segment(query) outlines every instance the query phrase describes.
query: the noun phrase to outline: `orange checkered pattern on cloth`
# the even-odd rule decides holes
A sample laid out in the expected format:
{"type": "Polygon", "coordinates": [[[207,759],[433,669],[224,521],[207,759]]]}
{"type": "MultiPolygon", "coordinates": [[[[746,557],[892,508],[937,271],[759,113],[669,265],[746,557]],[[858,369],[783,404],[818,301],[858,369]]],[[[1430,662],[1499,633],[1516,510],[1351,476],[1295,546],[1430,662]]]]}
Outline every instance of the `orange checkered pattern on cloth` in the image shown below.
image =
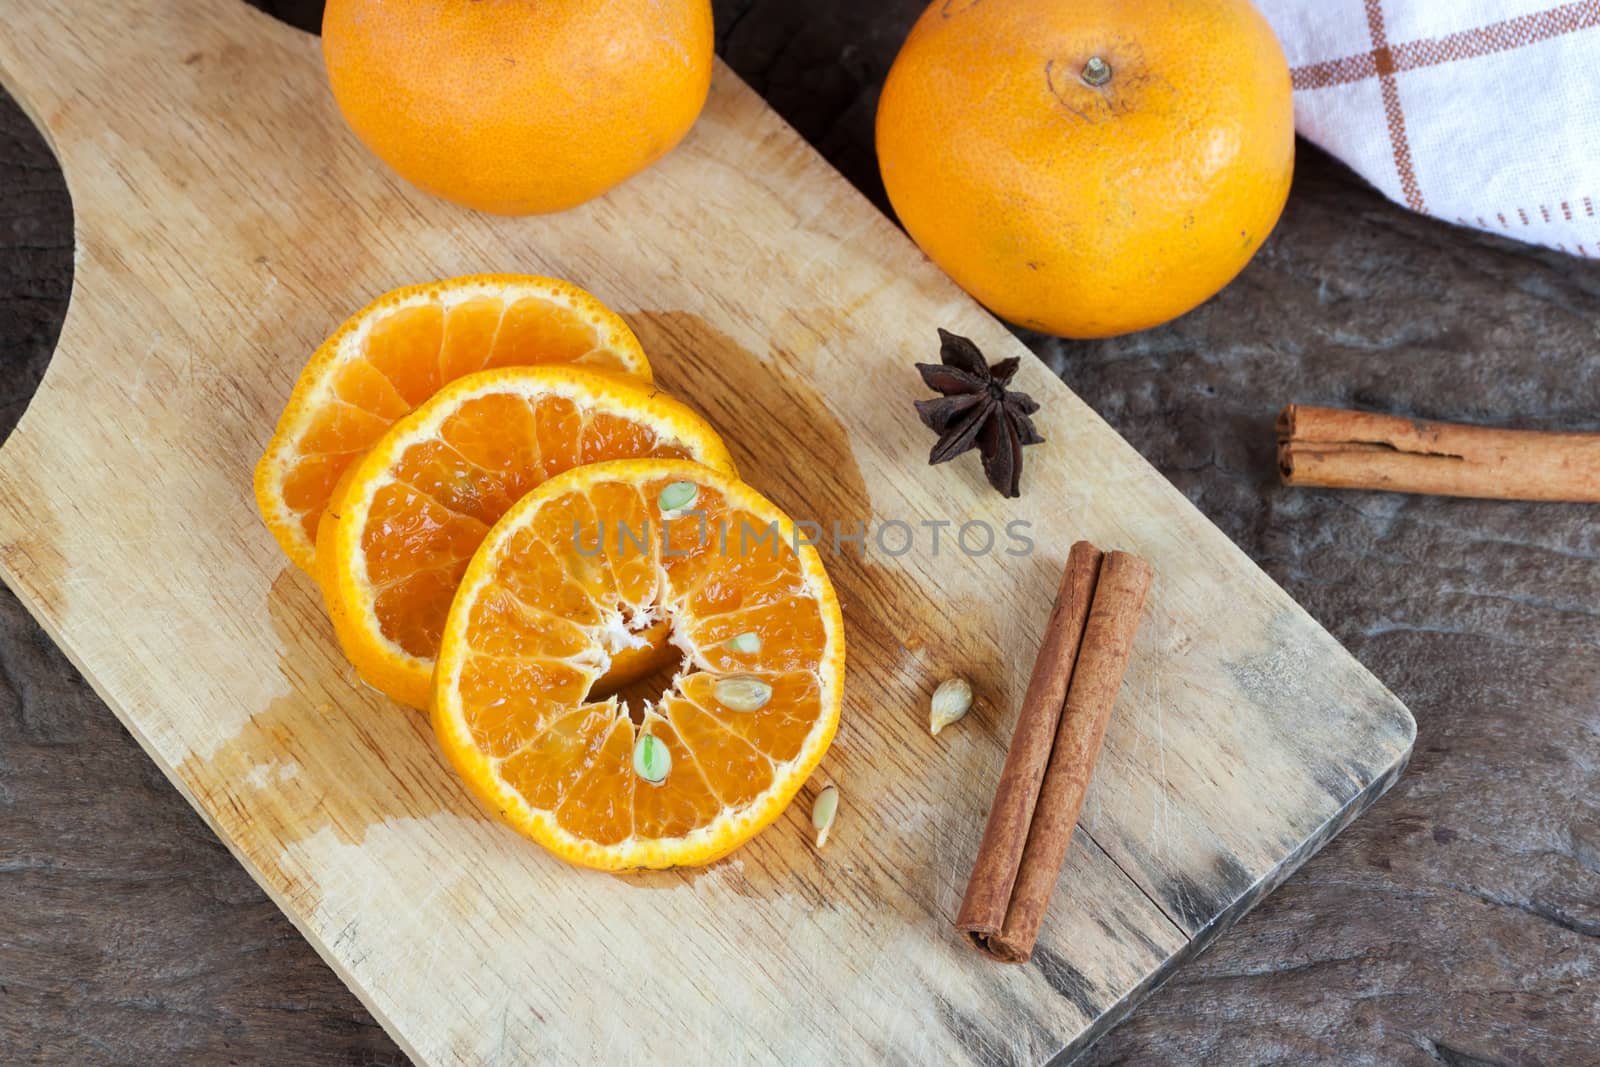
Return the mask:
{"type": "Polygon", "coordinates": [[[1545,0],[1255,0],[1281,40],[1292,70],[1297,131],[1343,160],[1394,200],[1438,218],[1593,258],[1600,257],[1600,0],[1556,4],[1545,0]]]}

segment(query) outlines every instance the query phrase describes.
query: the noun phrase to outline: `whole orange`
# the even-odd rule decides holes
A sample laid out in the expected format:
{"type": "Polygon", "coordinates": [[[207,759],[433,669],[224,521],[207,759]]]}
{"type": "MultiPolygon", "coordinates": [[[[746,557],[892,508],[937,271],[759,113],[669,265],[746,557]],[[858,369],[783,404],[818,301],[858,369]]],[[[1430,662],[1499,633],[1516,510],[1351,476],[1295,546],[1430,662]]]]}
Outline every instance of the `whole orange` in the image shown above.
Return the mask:
{"type": "Polygon", "coordinates": [[[1292,176],[1294,141],[1290,75],[1270,26],[1245,0],[935,0],[919,19],[889,73],[877,113],[877,150],[887,193],[902,223],[931,259],[995,313],[1020,325],[1071,337],[1108,336],[1150,327],[1189,311],[1222,288],[1243,268],[1274,226],[1284,205],[1292,176]]]}
{"type": "Polygon", "coordinates": [[[591,199],[656,161],[680,141],[702,109],[709,87],[714,46],[710,0],[328,0],[321,39],[330,85],[345,119],[364,143],[403,177],[429,192],[479,210],[503,214],[527,214],[562,210],[591,199]]]}

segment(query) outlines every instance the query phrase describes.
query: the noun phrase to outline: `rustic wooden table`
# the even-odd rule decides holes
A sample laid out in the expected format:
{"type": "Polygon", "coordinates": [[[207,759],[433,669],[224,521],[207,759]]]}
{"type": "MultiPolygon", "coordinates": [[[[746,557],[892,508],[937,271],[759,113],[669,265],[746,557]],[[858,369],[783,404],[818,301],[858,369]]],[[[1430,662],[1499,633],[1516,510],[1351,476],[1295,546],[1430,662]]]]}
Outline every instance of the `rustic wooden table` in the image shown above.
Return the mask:
{"type": "MultiPolygon", "coordinates": [[[[1220,297],[1175,324],[1128,338],[1087,344],[1028,338],[1033,348],[1412,707],[1420,726],[1413,767],[1392,793],[1084,1057],[1090,1063],[1584,1064],[1600,1054],[1600,673],[1600,510],[1281,489],[1274,478],[1272,416],[1287,399],[1550,429],[1600,429],[1600,265],[1497,240],[1404,213],[1317,151],[1305,147],[1284,223],[1249,270],[1220,297]]],[[[402,1054],[264,896],[11,597],[0,593],[0,1062],[402,1063],[402,1054]]],[[[744,77],[881,206],[870,137],[877,88],[920,2],[748,2],[718,3],[719,50],[744,77]]],[[[47,363],[65,308],[72,275],[71,207],[50,153],[14,105],[0,99],[0,431],[14,425],[47,363]]],[[[316,0],[262,3],[301,25],[316,23],[316,0]]]]}

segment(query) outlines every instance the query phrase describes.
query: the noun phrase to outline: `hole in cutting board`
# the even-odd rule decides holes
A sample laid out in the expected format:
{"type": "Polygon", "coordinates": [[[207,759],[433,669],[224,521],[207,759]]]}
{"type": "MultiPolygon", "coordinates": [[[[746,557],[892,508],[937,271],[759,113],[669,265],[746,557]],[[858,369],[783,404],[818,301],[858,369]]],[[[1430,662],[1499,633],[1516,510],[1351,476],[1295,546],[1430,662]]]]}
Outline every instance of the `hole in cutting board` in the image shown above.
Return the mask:
{"type": "MultiPolygon", "coordinates": [[[[44,136],[9,93],[0,87],[0,201],[6,205],[6,224],[0,228],[0,445],[10,436],[36,393],[50,363],[65,318],[74,276],[74,214],[64,175],[44,136]]],[[[324,0],[246,0],[252,7],[291,26],[314,34],[320,31],[324,0]]]]}
{"type": "Polygon", "coordinates": [[[72,205],[63,174],[44,137],[12,97],[0,89],[0,201],[6,205],[6,222],[0,226],[0,443],[7,439],[33,398],[48,367],[63,324],[72,287],[74,230],[72,205]]]}
{"type": "Polygon", "coordinates": [[[286,24],[312,34],[319,34],[324,8],[324,0],[246,0],[249,5],[286,24]]]}

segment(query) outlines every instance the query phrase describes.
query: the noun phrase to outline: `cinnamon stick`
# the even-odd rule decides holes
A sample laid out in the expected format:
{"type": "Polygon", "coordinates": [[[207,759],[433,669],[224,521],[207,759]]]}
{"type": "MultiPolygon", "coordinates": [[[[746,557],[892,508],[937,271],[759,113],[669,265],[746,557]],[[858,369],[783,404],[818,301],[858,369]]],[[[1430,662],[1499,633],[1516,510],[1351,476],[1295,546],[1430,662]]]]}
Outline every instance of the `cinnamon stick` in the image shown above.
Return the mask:
{"type": "Polygon", "coordinates": [[[1123,551],[1104,554],[1085,541],[1073,545],[1022,708],[979,852],[956,925],[981,951],[1004,962],[1025,962],[1031,954],[1095,767],[1152,576],[1148,563],[1123,551]]]}
{"type": "Polygon", "coordinates": [[[1022,704],[976,860],[955,927],[971,935],[980,948],[1002,929],[1068,690],[1072,669],[1088,619],[1103,553],[1085,540],[1072,545],[1022,704]]]}
{"type": "Polygon", "coordinates": [[[1417,420],[1363,412],[1290,404],[1277,419],[1279,468],[1286,485],[1381,490],[1453,496],[1542,501],[1600,502],[1600,434],[1521,431],[1417,420]]]}

